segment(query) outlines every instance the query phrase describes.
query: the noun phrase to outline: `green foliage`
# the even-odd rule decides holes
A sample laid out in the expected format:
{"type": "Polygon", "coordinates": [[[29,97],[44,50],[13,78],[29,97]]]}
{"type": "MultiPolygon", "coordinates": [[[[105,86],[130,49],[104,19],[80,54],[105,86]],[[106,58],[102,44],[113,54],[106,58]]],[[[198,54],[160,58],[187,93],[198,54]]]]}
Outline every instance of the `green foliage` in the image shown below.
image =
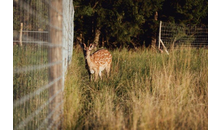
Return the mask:
{"type": "Polygon", "coordinates": [[[161,0],[138,0],[140,1],[132,0],[120,0],[116,1],[110,0],[103,0],[99,1],[95,0],[90,1],[86,0],[75,0],[74,4],[76,12],[75,17],[75,36],[79,36],[79,34],[83,34],[84,39],[85,37],[85,42],[89,41],[93,41],[96,29],[101,29],[101,38],[99,39],[104,39],[104,41],[110,42],[110,47],[131,46],[131,43],[135,44],[135,46],[139,46],[144,43],[151,44],[151,39],[156,37],[158,29],[159,20],[167,21],[172,23],[195,24],[207,24],[207,18],[208,14],[207,7],[208,9],[208,4],[206,0],[202,0],[190,1],[186,0],[182,1],[176,0],[167,1],[161,0]],[[158,12],[159,16],[158,20],[155,20],[155,13],[158,12]]]}
{"type": "MultiPolygon", "coordinates": [[[[173,23],[169,23],[165,25],[170,27],[170,31],[169,33],[171,34],[168,34],[172,37],[168,37],[166,40],[173,42],[177,42],[182,44],[185,45],[190,45],[195,39],[194,34],[192,30],[192,27],[188,26],[187,26],[184,24],[177,24],[173,23]]],[[[172,45],[170,44],[168,45],[166,46],[169,47],[172,45]]]]}
{"type": "Polygon", "coordinates": [[[192,1],[186,0],[173,0],[169,1],[165,1],[163,7],[163,8],[160,12],[161,16],[161,20],[166,21],[179,23],[190,24],[203,24],[207,25],[208,15],[208,1],[206,0],[196,0],[192,1]]]}
{"type": "MultiPolygon", "coordinates": [[[[143,38],[141,39],[140,35],[147,35],[148,31],[145,30],[155,30],[155,23],[154,26],[146,24],[149,22],[154,23],[154,13],[161,9],[163,0],[158,1],[144,1],[124,0],[116,1],[106,0],[104,1],[91,1],[86,3],[85,1],[75,1],[74,5],[76,10],[75,25],[76,32],[76,36],[82,33],[87,40],[92,39],[94,36],[95,29],[100,28],[101,30],[101,36],[107,40],[111,42],[116,42],[117,46],[124,45],[129,45],[132,41],[137,43],[144,40],[143,38]],[[84,6],[90,6],[88,12],[91,12],[90,9],[93,8],[93,14],[88,15],[87,11],[84,11],[84,6]]],[[[153,34],[157,31],[155,31],[151,34],[153,34]]]]}
{"type": "MultiPolygon", "coordinates": [[[[186,25],[191,24],[197,25],[198,24],[202,24],[207,25],[208,21],[208,0],[197,0],[193,1],[185,0],[173,0],[169,1],[161,0],[120,0],[116,1],[112,0],[74,0],[73,2],[75,11],[74,25],[75,33],[74,31],[75,38],[81,34],[82,34],[85,42],[92,42],[95,36],[95,32],[98,28],[101,32],[100,39],[101,41],[106,43],[105,46],[110,47],[114,47],[127,46],[131,47],[144,45],[144,43],[147,45],[151,44],[151,40],[156,38],[158,30],[159,21],[161,20],[165,22],[176,23],[182,23],[186,25]],[[158,14],[158,18],[156,21],[156,11],[158,14]]],[[[28,0],[24,1],[38,14],[36,16],[28,14],[26,10],[20,8],[19,2],[14,2],[13,9],[13,30],[20,30],[20,23],[23,22],[24,24],[24,30],[30,30],[47,29],[47,25],[45,24],[45,20],[48,20],[48,6],[40,0],[28,0]]]]}

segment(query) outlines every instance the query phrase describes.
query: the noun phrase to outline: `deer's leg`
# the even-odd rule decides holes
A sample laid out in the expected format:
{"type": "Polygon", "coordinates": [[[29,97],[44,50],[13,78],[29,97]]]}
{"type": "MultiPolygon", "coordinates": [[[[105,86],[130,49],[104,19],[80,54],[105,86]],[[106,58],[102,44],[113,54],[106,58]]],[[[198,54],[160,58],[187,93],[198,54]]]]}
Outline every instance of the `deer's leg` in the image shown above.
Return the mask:
{"type": "Polygon", "coordinates": [[[106,68],[107,76],[108,79],[110,72],[110,66],[112,65],[108,65],[106,68]]]}
{"type": "Polygon", "coordinates": [[[92,77],[90,72],[88,72],[89,76],[89,81],[92,81],[92,77]]]}
{"type": "Polygon", "coordinates": [[[87,70],[89,77],[89,81],[92,81],[92,78],[91,73],[88,66],[87,61],[85,61],[85,67],[87,70]]]}
{"type": "Polygon", "coordinates": [[[95,79],[93,80],[97,81],[98,76],[98,72],[96,70],[95,73],[95,79]]]}
{"type": "Polygon", "coordinates": [[[99,71],[99,75],[101,80],[102,80],[101,71],[99,71]]]}

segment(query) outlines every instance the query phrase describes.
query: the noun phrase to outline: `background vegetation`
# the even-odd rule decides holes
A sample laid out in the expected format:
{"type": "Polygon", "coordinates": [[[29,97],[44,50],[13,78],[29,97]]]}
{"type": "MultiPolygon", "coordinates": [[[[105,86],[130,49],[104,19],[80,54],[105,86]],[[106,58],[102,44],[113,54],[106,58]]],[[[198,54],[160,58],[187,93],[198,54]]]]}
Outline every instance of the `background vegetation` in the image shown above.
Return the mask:
{"type": "MultiPolygon", "coordinates": [[[[108,48],[116,48],[125,46],[134,48],[142,46],[156,45],[157,33],[158,31],[159,21],[182,24],[183,25],[208,25],[208,0],[196,0],[192,1],[184,0],[171,0],[167,1],[163,0],[116,0],[118,1],[110,0],[74,0],[73,2],[75,11],[74,20],[74,33],[75,37],[81,37],[85,43],[90,43],[95,41],[100,46],[104,46],[108,48]]],[[[24,23],[24,30],[42,30],[46,31],[48,28],[44,21],[48,19],[48,8],[47,4],[44,4],[45,2],[41,0],[23,0],[23,1],[13,2],[13,30],[20,30],[20,23],[24,23]],[[21,5],[24,2],[38,12],[38,15],[31,15],[27,13],[24,9],[18,8],[18,3],[21,5]]]]}
{"type": "Polygon", "coordinates": [[[64,129],[142,129],[146,130],[157,129],[208,129],[208,50],[204,49],[182,48],[171,51],[169,55],[161,54],[145,49],[134,52],[126,49],[111,51],[113,59],[110,78],[107,80],[104,74],[104,79],[97,82],[89,82],[87,72],[84,66],[85,65],[82,50],[76,48],[73,55],[73,59],[66,78],[64,114],[64,129]]]}
{"type": "Polygon", "coordinates": [[[208,0],[197,0],[193,1],[183,0],[171,0],[167,1],[163,0],[116,0],[118,1],[110,0],[74,0],[75,17],[74,21],[75,27],[75,37],[81,36],[84,40],[85,43],[92,42],[97,35],[97,39],[101,42],[98,42],[100,46],[115,48],[126,46],[130,47],[147,46],[151,44],[154,45],[156,44],[156,36],[158,29],[160,19],[165,22],[175,23],[189,25],[208,25],[208,0]],[[100,36],[96,33],[98,29],[100,32],[100,36]]]}

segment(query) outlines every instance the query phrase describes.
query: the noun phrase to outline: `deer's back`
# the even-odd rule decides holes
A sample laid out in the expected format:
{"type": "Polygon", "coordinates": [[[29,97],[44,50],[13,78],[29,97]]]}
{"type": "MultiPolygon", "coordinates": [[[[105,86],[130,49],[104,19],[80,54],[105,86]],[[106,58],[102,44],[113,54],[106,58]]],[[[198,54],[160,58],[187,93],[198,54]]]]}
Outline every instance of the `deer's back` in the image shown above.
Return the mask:
{"type": "Polygon", "coordinates": [[[91,57],[92,62],[96,64],[98,66],[104,66],[110,64],[111,64],[112,60],[112,56],[110,52],[109,51],[105,49],[100,49],[102,50],[99,50],[93,53],[91,57]]]}

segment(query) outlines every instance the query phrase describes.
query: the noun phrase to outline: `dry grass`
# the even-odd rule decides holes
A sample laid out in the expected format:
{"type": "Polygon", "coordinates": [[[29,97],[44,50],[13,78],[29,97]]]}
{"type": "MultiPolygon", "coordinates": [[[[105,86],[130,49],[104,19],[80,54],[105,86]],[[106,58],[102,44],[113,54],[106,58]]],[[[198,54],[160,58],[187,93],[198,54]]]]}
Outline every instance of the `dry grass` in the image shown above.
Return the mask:
{"type": "Polygon", "coordinates": [[[159,54],[147,49],[136,52],[128,51],[125,49],[112,51],[113,60],[110,78],[108,79],[104,76],[103,81],[93,82],[89,82],[87,72],[85,68],[84,60],[82,50],[76,48],[74,51],[72,64],[69,68],[67,77],[66,78],[65,87],[64,121],[63,125],[64,129],[134,129],[132,130],[139,129],[149,130],[156,129],[200,129],[198,130],[208,129],[208,50],[204,49],[182,48],[171,51],[169,56],[165,54],[159,54]]]}

